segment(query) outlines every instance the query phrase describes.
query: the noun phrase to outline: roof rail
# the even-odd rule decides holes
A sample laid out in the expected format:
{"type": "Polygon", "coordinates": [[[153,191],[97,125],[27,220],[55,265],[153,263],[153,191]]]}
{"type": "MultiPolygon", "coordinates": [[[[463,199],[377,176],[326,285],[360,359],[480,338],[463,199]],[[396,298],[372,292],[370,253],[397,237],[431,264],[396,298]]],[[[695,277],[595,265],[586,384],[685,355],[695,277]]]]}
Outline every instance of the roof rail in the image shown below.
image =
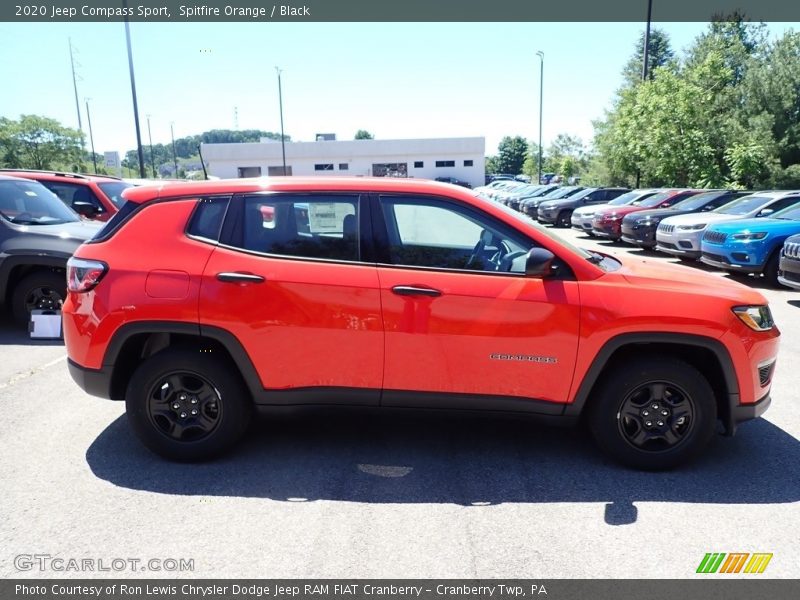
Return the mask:
{"type": "Polygon", "coordinates": [[[78,179],[87,179],[91,177],[100,177],[118,180],[122,180],[122,178],[116,176],[101,174],[75,173],[66,171],[33,169],[23,168],[0,168],[0,172],[23,172],[49,174],[78,179]]]}

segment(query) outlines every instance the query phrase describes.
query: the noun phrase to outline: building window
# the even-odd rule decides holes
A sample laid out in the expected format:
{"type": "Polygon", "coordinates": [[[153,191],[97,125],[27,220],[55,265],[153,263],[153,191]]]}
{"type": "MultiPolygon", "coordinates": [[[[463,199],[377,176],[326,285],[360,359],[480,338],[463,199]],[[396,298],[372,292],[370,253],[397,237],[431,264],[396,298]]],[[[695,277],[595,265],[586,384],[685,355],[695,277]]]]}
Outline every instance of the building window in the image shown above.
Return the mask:
{"type": "Polygon", "coordinates": [[[260,165],[257,167],[238,167],[238,177],[241,178],[260,177],[262,173],[260,165]]]}
{"type": "Polygon", "coordinates": [[[339,169],[340,171],[344,171],[349,170],[349,164],[347,163],[339,163],[339,169]]]}
{"type": "Polygon", "coordinates": [[[315,164],[314,167],[315,171],[330,171],[334,170],[334,165],[331,163],[328,163],[324,164],[315,164]]]}
{"type": "Polygon", "coordinates": [[[415,161],[414,164],[414,168],[423,168],[424,166],[424,162],[422,161],[415,161]]]}
{"type": "Polygon", "coordinates": [[[465,168],[466,167],[472,167],[473,165],[473,160],[464,160],[463,164],[465,168]]]}
{"type": "Polygon", "coordinates": [[[290,165],[286,165],[285,173],[283,166],[268,166],[268,176],[292,176],[292,168],[290,165]]]}
{"type": "Polygon", "coordinates": [[[436,161],[435,165],[437,168],[446,167],[454,167],[455,165],[455,161],[453,160],[446,160],[444,161],[436,161]]]}

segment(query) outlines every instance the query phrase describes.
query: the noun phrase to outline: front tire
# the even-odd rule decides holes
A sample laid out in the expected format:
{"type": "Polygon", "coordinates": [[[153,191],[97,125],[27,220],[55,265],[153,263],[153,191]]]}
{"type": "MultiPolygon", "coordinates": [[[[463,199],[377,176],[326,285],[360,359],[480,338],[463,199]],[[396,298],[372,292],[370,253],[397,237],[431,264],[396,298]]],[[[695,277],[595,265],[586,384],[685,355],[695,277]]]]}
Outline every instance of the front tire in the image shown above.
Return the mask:
{"type": "Polygon", "coordinates": [[[559,228],[569,228],[571,225],[571,212],[567,210],[559,212],[556,218],[555,226],[559,228]]]}
{"type": "Polygon", "coordinates": [[[716,403],[713,391],[708,381],[697,369],[682,360],[666,357],[662,359],[645,358],[619,365],[603,375],[604,380],[589,408],[588,423],[595,441],[605,452],[624,465],[643,470],[661,470],[670,469],[695,459],[703,450],[713,435],[716,423],[716,403]]]}
{"type": "Polygon", "coordinates": [[[221,455],[242,438],[249,424],[252,411],[252,400],[235,368],[226,361],[196,350],[168,348],[150,357],[138,367],[131,378],[126,391],[126,413],[133,431],[144,445],[155,453],[167,459],[184,462],[207,460],[221,455]]]}
{"type": "Polygon", "coordinates": [[[43,270],[34,272],[21,279],[14,288],[11,299],[11,309],[14,320],[21,326],[26,326],[30,320],[31,310],[60,310],[66,295],[66,277],[64,273],[43,270]]]}

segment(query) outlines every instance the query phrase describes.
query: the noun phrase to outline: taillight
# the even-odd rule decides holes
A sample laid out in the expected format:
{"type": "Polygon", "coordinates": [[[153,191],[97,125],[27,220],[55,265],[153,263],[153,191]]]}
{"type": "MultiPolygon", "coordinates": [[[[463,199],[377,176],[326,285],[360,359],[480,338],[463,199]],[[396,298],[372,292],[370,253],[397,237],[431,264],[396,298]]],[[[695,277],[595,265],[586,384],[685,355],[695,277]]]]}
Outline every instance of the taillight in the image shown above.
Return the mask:
{"type": "Polygon", "coordinates": [[[107,266],[101,262],[92,260],[88,260],[72,257],[67,261],[67,284],[69,292],[87,292],[93,289],[100,281],[108,270],[107,266]]]}

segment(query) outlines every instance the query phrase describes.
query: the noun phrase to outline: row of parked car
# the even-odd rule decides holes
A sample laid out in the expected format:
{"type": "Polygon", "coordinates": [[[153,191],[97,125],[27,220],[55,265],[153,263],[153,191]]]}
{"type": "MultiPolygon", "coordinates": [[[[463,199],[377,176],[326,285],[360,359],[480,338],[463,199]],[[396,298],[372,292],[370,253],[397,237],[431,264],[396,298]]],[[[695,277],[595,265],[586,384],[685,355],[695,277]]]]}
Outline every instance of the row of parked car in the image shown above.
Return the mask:
{"type": "Polygon", "coordinates": [[[495,182],[487,186],[475,189],[475,193],[519,211],[542,223],[575,228],[589,235],[664,253],[689,261],[698,261],[727,271],[762,276],[770,283],[800,289],[800,191],[751,191],[668,188],[638,189],[543,185],[528,185],[517,182],[495,182]]]}
{"type": "Polygon", "coordinates": [[[81,243],[95,235],[102,225],[118,212],[124,203],[122,192],[133,184],[112,177],[76,174],[67,172],[0,169],[0,301],[22,327],[27,325],[32,310],[58,310],[66,296],[66,263],[81,243]]]}

